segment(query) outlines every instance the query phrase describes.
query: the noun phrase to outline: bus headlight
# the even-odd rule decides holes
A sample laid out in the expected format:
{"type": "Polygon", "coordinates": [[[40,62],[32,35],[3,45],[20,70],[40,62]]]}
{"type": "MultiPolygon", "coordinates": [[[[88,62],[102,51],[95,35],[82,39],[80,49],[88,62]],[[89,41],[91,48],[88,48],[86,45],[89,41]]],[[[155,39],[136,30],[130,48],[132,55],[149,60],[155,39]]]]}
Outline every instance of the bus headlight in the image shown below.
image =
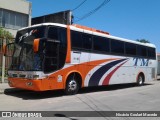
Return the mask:
{"type": "Polygon", "coordinates": [[[33,75],[33,79],[38,79],[39,77],[39,75],[33,75]]]}
{"type": "Polygon", "coordinates": [[[39,75],[35,75],[29,74],[27,78],[30,79],[38,79],[39,77],[39,75]]]}

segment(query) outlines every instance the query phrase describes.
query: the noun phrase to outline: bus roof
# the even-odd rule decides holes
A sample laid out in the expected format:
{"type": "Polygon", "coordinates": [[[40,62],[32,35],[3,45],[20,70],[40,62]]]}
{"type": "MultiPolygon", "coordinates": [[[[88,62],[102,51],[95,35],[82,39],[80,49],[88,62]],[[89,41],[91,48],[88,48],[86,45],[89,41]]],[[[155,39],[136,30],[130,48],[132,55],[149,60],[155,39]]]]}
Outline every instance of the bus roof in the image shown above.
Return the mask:
{"type": "MultiPolygon", "coordinates": [[[[73,25],[69,25],[71,29],[71,30],[80,31],[80,30],[86,33],[87,33],[100,36],[109,38],[114,39],[116,39],[122,41],[133,43],[141,45],[143,45],[156,48],[156,46],[154,44],[150,43],[143,43],[133,40],[131,40],[123,38],[110,35],[109,33],[101,30],[93,29],[95,28],[90,28],[88,27],[75,24],[73,25]]],[[[52,25],[66,28],[67,26],[67,25],[56,23],[41,23],[43,24],[38,24],[27,27],[25,27],[21,29],[17,30],[19,31],[29,28],[41,26],[45,26],[52,25]]]]}

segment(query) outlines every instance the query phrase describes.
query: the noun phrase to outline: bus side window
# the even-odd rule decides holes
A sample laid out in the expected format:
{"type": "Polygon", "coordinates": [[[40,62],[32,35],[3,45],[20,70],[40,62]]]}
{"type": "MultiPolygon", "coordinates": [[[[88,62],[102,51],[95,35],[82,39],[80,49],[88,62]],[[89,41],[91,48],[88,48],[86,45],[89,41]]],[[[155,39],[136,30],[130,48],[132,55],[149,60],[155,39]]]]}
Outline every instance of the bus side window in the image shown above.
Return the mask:
{"type": "Polygon", "coordinates": [[[58,40],[58,28],[54,27],[50,27],[48,31],[48,38],[51,39],[58,40]]]}
{"type": "Polygon", "coordinates": [[[117,54],[124,54],[124,42],[122,41],[111,39],[111,52],[117,54]]]}
{"type": "Polygon", "coordinates": [[[48,38],[49,40],[46,45],[46,56],[51,57],[55,57],[56,55],[56,50],[55,50],[57,46],[54,42],[51,42],[55,40],[57,41],[58,40],[59,42],[58,35],[58,28],[54,27],[49,27],[48,34],[48,38]]]}
{"type": "Polygon", "coordinates": [[[149,46],[147,50],[148,54],[148,57],[151,59],[156,59],[156,55],[155,48],[151,48],[149,46]]]}
{"type": "Polygon", "coordinates": [[[82,33],[74,31],[71,31],[71,42],[72,46],[71,44],[72,48],[73,49],[82,49],[82,36],[81,38],[82,33]]]}
{"type": "Polygon", "coordinates": [[[125,46],[125,52],[127,55],[131,55],[135,56],[136,54],[136,44],[131,43],[127,43],[126,41],[125,46]]]}
{"type": "Polygon", "coordinates": [[[44,72],[48,73],[53,71],[57,70],[59,65],[58,56],[59,55],[58,52],[58,48],[59,44],[53,41],[59,41],[58,36],[58,28],[54,27],[49,27],[48,34],[48,38],[47,36],[48,41],[46,42],[45,55],[45,60],[44,65],[45,63],[44,67],[45,65],[44,70],[44,72]]]}
{"type": "Polygon", "coordinates": [[[110,52],[110,40],[107,38],[100,37],[96,36],[94,36],[93,39],[93,50],[96,52],[110,52]]]}
{"type": "Polygon", "coordinates": [[[147,47],[140,45],[138,45],[137,48],[137,55],[141,57],[147,57],[147,47]]]}
{"type": "Polygon", "coordinates": [[[86,50],[91,50],[92,46],[92,36],[88,34],[83,34],[82,38],[83,40],[83,49],[86,50]]]}
{"type": "Polygon", "coordinates": [[[46,74],[48,72],[52,72],[57,70],[63,67],[65,63],[66,56],[67,50],[67,32],[65,28],[55,27],[49,27],[48,34],[48,40],[46,44],[45,57],[45,70],[46,74]]]}

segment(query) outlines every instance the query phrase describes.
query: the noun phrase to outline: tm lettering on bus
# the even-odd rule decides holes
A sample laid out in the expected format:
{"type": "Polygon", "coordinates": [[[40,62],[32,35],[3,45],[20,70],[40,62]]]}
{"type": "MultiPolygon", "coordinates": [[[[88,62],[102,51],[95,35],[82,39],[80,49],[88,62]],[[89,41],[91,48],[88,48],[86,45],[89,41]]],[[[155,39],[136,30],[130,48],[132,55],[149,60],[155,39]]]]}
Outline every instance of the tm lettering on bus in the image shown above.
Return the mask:
{"type": "Polygon", "coordinates": [[[149,60],[150,59],[140,58],[133,58],[133,59],[135,62],[134,66],[148,66],[149,60]]]}

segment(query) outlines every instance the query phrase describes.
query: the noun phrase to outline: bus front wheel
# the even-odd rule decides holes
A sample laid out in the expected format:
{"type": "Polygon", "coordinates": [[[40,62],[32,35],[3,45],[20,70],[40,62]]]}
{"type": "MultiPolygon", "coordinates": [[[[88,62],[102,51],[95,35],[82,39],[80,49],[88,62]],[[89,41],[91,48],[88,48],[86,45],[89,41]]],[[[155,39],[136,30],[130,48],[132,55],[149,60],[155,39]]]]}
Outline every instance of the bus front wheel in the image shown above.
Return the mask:
{"type": "Polygon", "coordinates": [[[79,89],[79,85],[78,81],[77,81],[75,76],[74,75],[70,76],[67,80],[66,84],[65,93],[68,95],[73,95],[77,93],[79,89]]]}

